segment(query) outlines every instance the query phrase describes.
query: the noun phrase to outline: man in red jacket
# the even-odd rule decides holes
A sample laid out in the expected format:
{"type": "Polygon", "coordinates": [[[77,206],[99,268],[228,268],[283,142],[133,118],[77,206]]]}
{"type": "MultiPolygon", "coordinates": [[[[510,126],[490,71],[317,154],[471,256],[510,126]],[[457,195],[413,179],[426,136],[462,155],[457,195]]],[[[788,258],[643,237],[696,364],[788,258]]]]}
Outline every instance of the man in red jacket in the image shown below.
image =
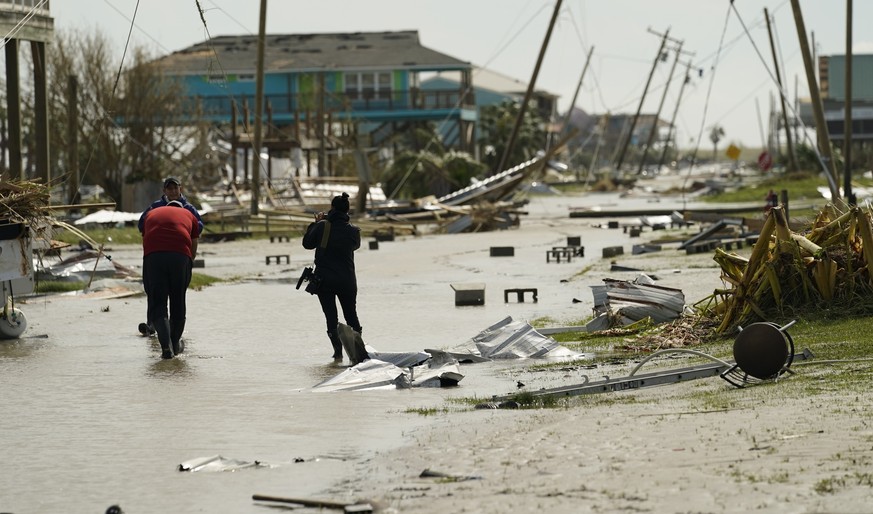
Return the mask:
{"type": "Polygon", "coordinates": [[[150,210],[145,216],[143,236],[143,283],[148,299],[148,309],[161,346],[163,359],[170,359],[185,350],[181,338],[184,330],[186,317],[186,291],[191,279],[193,264],[197,251],[200,228],[197,218],[178,201],[171,201],[167,205],[150,210]],[[169,316],[167,306],[169,300],[169,316]]]}

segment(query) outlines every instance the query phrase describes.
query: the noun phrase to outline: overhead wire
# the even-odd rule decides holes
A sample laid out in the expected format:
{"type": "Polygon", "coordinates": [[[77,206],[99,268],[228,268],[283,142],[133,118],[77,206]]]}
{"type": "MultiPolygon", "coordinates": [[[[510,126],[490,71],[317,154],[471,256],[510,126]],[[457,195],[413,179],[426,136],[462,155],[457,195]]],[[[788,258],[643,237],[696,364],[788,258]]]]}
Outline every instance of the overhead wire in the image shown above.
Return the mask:
{"type": "MultiPolygon", "coordinates": [[[[725,18],[719,42],[718,50],[716,52],[711,70],[710,79],[704,104],[704,108],[696,143],[688,170],[682,188],[682,193],[683,205],[686,201],[686,184],[691,172],[695,168],[697,155],[701,142],[710,100],[720,54],[723,47],[725,34],[726,34],[730,17],[731,8],[730,6],[725,13],[725,18]]],[[[731,0],[731,5],[732,7],[733,3],[731,0]]]]}
{"type": "MultiPolygon", "coordinates": [[[[828,181],[830,186],[833,191],[839,191],[839,188],[820,154],[816,149],[816,145],[812,142],[805,125],[789,102],[785,102],[786,106],[803,130],[804,137],[807,141],[811,149],[812,147],[823,172],[828,181]]],[[[789,98],[784,88],[780,86],[775,74],[767,64],[766,60],[752,37],[741,16],[731,1],[731,7],[736,15],[755,51],[773,83],[781,95],[785,98],[789,98]]]]}
{"type": "MultiPolygon", "coordinates": [[[[528,17],[526,22],[499,48],[493,52],[480,69],[484,69],[506,49],[536,18],[549,5],[542,3],[536,12],[528,17]]],[[[437,140],[438,134],[435,134],[427,143],[423,151],[419,153],[414,161],[409,167],[395,188],[387,198],[392,199],[399,191],[415,170],[421,161],[422,155],[428,151],[437,140]]],[[[459,97],[458,101],[454,105],[444,119],[440,122],[440,126],[448,121],[461,106],[461,101],[475,88],[471,83],[459,97]]],[[[526,8],[519,11],[519,13],[503,37],[506,38],[513,25],[520,19],[526,8]]],[[[474,70],[473,77],[480,71],[474,70]]],[[[532,2],[528,2],[528,6],[532,2]]]]}

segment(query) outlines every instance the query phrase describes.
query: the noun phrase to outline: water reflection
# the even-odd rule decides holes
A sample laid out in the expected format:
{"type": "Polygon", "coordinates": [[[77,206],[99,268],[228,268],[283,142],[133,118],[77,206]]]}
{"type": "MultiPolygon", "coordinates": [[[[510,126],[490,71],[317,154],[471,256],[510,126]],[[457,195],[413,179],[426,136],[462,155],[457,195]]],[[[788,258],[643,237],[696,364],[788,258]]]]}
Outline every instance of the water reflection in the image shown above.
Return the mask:
{"type": "Polygon", "coordinates": [[[170,359],[162,359],[149,364],[146,373],[148,377],[159,378],[184,379],[193,376],[193,369],[188,365],[187,360],[181,357],[170,359]]]}

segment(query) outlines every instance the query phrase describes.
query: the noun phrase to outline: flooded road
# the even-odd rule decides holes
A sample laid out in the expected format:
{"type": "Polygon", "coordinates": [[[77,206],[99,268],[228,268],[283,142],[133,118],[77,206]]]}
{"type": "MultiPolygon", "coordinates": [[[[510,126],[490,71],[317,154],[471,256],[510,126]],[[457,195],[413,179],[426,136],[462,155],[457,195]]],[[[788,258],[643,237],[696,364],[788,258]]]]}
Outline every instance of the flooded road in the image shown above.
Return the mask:
{"type": "MultiPolygon", "coordinates": [[[[486,398],[514,390],[513,371],[521,363],[491,363],[463,366],[460,387],[342,393],[313,393],[309,388],[343,370],[334,364],[317,299],[293,287],[301,270],[313,257],[294,240],[280,245],[262,241],[200,245],[208,267],[202,273],[253,278],[189,292],[185,353],[179,358],[163,362],[156,340],[141,337],[135,329],[147,310],[144,296],[109,299],[73,295],[33,297],[21,305],[30,325],[21,340],[0,341],[0,404],[3,486],[0,490],[0,512],[25,513],[101,512],[116,503],[127,512],[266,512],[266,506],[251,501],[253,494],[352,501],[371,493],[344,489],[342,478],[355,475],[357,465],[376,454],[398,449],[408,435],[428,425],[430,419],[408,409],[445,408],[447,398],[486,398]],[[222,473],[186,473],[176,470],[182,461],[215,455],[268,465],[222,473]],[[264,265],[265,254],[289,253],[290,265],[264,265]]],[[[569,219],[566,208],[579,203],[558,196],[533,199],[521,229],[477,234],[431,235],[380,243],[379,249],[358,251],[359,309],[366,344],[383,351],[415,351],[456,346],[507,316],[527,320],[548,317],[560,324],[589,317],[592,304],[590,288],[603,276],[601,247],[631,244],[621,230],[591,229],[592,220],[569,219]],[[587,255],[570,263],[545,263],[546,250],[566,244],[567,236],[582,236],[587,255]],[[454,307],[453,283],[486,283],[486,304],[480,307],[454,307]],[[504,288],[538,287],[539,302],[503,303],[504,288]],[[515,246],[514,257],[489,257],[490,246],[515,246]]],[[[116,248],[112,258],[125,265],[140,265],[139,248],[116,248]]],[[[711,270],[695,280],[703,291],[719,285],[711,270]]]]}

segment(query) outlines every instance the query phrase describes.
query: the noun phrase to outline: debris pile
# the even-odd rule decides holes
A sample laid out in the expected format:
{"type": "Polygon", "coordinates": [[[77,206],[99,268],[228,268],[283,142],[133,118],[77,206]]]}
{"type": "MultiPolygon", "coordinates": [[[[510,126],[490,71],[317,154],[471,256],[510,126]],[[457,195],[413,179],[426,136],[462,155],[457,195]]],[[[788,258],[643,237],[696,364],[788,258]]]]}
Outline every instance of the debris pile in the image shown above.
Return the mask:
{"type": "Polygon", "coordinates": [[[50,195],[49,188],[43,184],[27,181],[2,181],[0,185],[0,218],[6,222],[31,224],[35,221],[41,220],[45,215],[45,207],[49,204],[50,195]]]}
{"type": "Polygon", "coordinates": [[[700,310],[705,314],[718,317],[721,321],[717,331],[723,333],[743,324],[767,319],[791,309],[809,306],[816,306],[829,308],[858,305],[857,299],[873,293],[873,233],[869,209],[854,207],[842,212],[832,204],[821,211],[808,230],[802,235],[791,231],[782,207],[770,211],[750,256],[746,258],[717,249],[714,258],[721,267],[721,278],[730,288],[716,290],[707,305],[700,310]]]}
{"type": "Polygon", "coordinates": [[[655,323],[663,323],[679,318],[685,310],[685,297],[682,290],[655,285],[653,279],[641,273],[634,281],[604,279],[604,285],[591,286],[594,297],[594,317],[586,326],[587,332],[597,332],[623,326],[627,326],[649,318],[655,323]]]}

